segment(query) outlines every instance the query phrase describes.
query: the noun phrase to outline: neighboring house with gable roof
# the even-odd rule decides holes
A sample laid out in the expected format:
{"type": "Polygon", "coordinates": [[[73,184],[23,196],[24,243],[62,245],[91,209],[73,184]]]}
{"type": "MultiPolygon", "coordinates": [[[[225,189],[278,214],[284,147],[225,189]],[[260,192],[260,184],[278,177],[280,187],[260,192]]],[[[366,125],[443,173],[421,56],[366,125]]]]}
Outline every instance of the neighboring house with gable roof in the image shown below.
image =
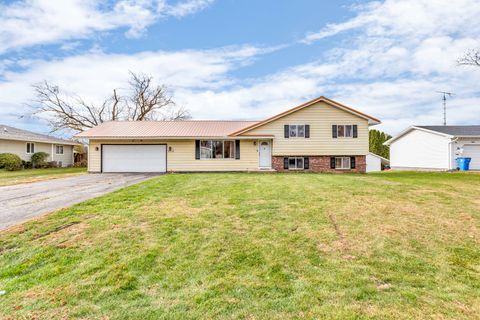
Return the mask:
{"type": "Polygon", "coordinates": [[[88,164],[89,172],[168,172],[215,171],[300,170],[322,172],[366,172],[366,156],[369,152],[369,126],[379,124],[379,120],[323,96],[262,121],[155,121],[123,122],[119,121],[105,122],[76,136],[89,140],[89,155],[88,164]]]}
{"type": "Polygon", "coordinates": [[[76,142],[45,135],[0,124],[0,153],[10,153],[18,155],[23,161],[30,161],[33,154],[37,152],[45,152],[49,154],[47,161],[56,161],[62,167],[71,166],[74,162],[74,145],[81,145],[76,142]]]}
{"type": "Polygon", "coordinates": [[[461,157],[471,157],[470,169],[475,170],[480,170],[480,125],[448,125],[446,126],[413,126],[409,127],[396,136],[385,142],[385,145],[390,146],[390,165],[392,169],[407,170],[438,170],[442,171],[453,170],[457,168],[456,158],[461,157]]]}

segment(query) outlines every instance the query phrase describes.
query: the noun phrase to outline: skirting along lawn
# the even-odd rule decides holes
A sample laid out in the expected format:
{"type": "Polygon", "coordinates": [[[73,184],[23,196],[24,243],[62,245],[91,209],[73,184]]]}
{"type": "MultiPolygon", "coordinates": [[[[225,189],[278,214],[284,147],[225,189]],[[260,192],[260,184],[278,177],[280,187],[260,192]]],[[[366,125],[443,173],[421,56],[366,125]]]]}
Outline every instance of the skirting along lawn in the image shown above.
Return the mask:
{"type": "Polygon", "coordinates": [[[86,168],[75,168],[58,168],[36,169],[28,169],[17,171],[10,171],[0,170],[0,186],[10,185],[47,180],[66,177],[84,174],[87,172],[86,168]]]}
{"type": "Polygon", "coordinates": [[[83,203],[0,233],[0,293],[0,318],[51,319],[75,318],[90,319],[298,319],[337,318],[417,319],[422,318],[479,319],[480,312],[480,174],[391,172],[365,175],[347,174],[169,174],[83,203]]]}

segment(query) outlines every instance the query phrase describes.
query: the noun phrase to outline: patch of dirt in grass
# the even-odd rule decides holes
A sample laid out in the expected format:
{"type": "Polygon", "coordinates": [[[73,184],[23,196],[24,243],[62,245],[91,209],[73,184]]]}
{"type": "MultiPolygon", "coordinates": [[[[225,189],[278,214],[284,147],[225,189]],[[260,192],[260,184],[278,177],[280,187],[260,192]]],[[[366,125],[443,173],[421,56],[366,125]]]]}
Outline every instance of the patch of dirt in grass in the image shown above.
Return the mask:
{"type": "Polygon", "coordinates": [[[72,247],[85,246],[89,244],[89,242],[85,236],[85,230],[90,226],[84,222],[74,223],[75,224],[64,225],[64,227],[54,231],[42,237],[36,238],[43,243],[49,245],[54,245],[60,248],[68,248],[72,247]]]}
{"type": "Polygon", "coordinates": [[[204,208],[197,208],[193,207],[184,199],[178,198],[170,199],[163,201],[152,203],[147,204],[138,209],[139,211],[144,212],[150,215],[154,214],[159,217],[166,217],[168,218],[182,216],[195,216],[199,214],[204,208]]]}
{"type": "Polygon", "coordinates": [[[24,224],[19,224],[11,226],[4,230],[5,234],[16,234],[16,235],[24,233],[26,230],[24,224]]]}

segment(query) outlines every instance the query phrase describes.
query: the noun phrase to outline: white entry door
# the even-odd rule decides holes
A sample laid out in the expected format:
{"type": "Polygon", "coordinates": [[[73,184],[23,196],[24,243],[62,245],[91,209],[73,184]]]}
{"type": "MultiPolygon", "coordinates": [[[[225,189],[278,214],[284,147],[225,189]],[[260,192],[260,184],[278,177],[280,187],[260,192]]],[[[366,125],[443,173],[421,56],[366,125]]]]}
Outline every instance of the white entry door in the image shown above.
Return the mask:
{"type": "Polygon", "coordinates": [[[272,154],[271,156],[271,142],[269,141],[260,141],[259,152],[259,167],[262,168],[271,168],[272,164],[271,163],[272,154]]]}
{"type": "Polygon", "coordinates": [[[102,145],[102,172],[166,172],[166,145],[102,145]]]}
{"type": "Polygon", "coordinates": [[[469,157],[471,158],[470,167],[471,170],[480,170],[480,145],[471,144],[467,144],[463,146],[463,152],[462,157],[469,157]]]}

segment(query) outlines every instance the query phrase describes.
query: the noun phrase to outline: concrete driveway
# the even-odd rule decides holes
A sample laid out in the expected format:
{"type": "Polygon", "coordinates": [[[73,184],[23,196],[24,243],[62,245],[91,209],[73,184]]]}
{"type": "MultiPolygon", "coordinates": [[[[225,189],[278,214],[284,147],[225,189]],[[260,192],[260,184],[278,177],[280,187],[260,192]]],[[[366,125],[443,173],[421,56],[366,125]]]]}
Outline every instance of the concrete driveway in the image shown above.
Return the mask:
{"type": "Polygon", "coordinates": [[[91,174],[17,185],[0,187],[0,230],[30,219],[34,217],[60,209],[113,191],[127,186],[135,184],[158,175],[159,174],[136,174],[132,173],[126,174],[91,174]]]}

